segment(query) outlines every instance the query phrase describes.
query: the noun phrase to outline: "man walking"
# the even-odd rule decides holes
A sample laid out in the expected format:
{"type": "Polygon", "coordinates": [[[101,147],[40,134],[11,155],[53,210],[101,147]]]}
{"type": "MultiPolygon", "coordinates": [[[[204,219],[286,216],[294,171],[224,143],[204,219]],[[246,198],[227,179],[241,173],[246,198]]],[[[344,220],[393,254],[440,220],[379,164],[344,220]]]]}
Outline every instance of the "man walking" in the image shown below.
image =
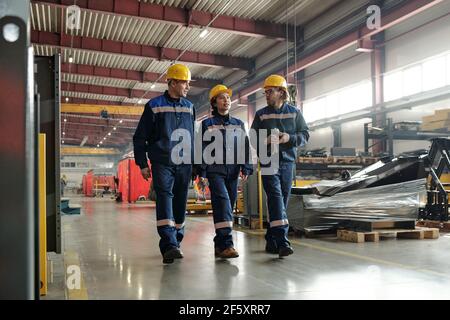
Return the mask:
{"type": "MultiPolygon", "coordinates": [[[[152,99],[147,103],[133,138],[135,162],[141,169],[142,176],[147,179],[153,176],[153,184],[156,194],[157,229],[160,237],[159,247],[163,258],[163,263],[173,263],[175,259],[183,258],[180,246],[184,236],[184,227],[188,188],[192,173],[195,112],[193,105],[186,97],[190,88],[191,72],[187,67],[181,64],[175,64],[170,67],[167,72],[168,90],[162,95],[152,99]],[[173,149],[180,141],[172,138],[172,133],[180,129],[185,130],[189,135],[189,141],[181,141],[185,144],[190,144],[191,155],[188,161],[177,163],[173,158],[173,149]],[[151,164],[151,174],[147,162],[147,153],[151,164]]],[[[182,151],[175,156],[183,158],[182,151]]]]}

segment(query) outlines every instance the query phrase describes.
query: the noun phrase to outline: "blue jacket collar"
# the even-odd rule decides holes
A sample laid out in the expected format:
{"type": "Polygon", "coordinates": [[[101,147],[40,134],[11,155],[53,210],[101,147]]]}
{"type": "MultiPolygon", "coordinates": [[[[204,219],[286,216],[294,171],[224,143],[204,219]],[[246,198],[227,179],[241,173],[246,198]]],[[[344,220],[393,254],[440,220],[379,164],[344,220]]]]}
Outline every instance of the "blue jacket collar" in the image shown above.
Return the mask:
{"type": "Polygon", "coordinates": [[[169,94],[167,89],[164,93],[165,98],[170,102],[173,103],[179,103],[181,102],[181,98],[177,99],[172,98],[169,94]]]}

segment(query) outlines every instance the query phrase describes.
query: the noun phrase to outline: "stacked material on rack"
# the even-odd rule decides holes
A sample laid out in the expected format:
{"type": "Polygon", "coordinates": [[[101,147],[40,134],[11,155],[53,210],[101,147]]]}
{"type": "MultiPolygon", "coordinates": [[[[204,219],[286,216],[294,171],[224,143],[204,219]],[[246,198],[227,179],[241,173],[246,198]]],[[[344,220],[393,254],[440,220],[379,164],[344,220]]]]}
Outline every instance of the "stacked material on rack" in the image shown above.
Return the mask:
{"type": "Polygon", "coordinates": [[[394,130],[411,131],[420,131],[421,121],[400,121],[402,122],[398,122],[394,123],[394,130]]]}
{"type": "Polygon", "coordinates": [[[319,149],[304,150],[300,150],[299,152],[299,156],[301,157],[305,157],[322,158],[326,158],[327,156],[327,152],[325,148],[317,148],[319,149]]]}
{"type": "Polygon", "coordinates": [[[443,109],[441,110],[436,110],[434,114],[430,116],[427,116],[423,117],[422,122],[421,130],[424,131],[450,131],[450,109],[443,109]]]}

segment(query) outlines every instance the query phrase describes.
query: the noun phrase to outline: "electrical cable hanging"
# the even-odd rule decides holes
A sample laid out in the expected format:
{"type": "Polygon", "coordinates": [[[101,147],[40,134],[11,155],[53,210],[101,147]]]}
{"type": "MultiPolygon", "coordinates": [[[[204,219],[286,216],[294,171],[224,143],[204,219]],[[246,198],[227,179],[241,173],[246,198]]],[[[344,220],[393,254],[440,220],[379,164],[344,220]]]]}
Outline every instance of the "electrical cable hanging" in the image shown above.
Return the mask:
{"type": "MultiPolygon", "coordinates": [[[[72,52],[73,50],[73,42],[74,38],[73,29],[70,29],[71,35],[70,55],[69,56],[69,70],[68,74],[67,89],[67,93],[71,92],[70,91],[70,84],[71,72],[72,64],[70,60],[73,62],[72,52]]],[[[63,128],[62,133],[63,137],[65,134],[66,130],[67,116],[64,112],[63,114],[63,128]]],[[[60,36],[62,37],[63,33],[64,23],[64,18],[63,20],[64,14],[64,8],[61,8],[61,31],[62,31],[60,36]]],[[[77,0],[74,0],[74,4],[72,5],[76,6],[77,0]]],[[[63,145],[64,143],[64,137],[61,140],[63,145]]],[[[67,96],[66,99],[66,103],[68,99],[68,97],[67,96]]],[[[65,59],[65,55],[64,53],[64,57],[65,59]]],[[[67,20],[66,23],[67,25],[67,20]]]]}
{"type": "Polygon", "coordinates": [[[297,104],[301,102],[297,100],[298,94],[298,90],[300,90],[298,87],[299,84],[298,79],[297,64],[297,2],[294,0],[294,71],[295,69],[294,75],[294,79],[295,91],[296,97],[294,97],[295,104],[297,107],[297,104]]]}
{"type": "Polygon", "coordinates": [[[287,77],[288,73],[289,63],[289,33],[288,18],[288,14],[289,2],[290,1],[286,0],[286,9],[285,13],[286,25],[286,72],[285,76],[287,77]]]}
{"type": "MultiPolygon", "coordinates": [[[[215,20],[233,3],[233,1],[229,1],[215,14],[214,18],[210,20],[208,24],[204,27],[202,29],[202,33],[203,32],[208,29],[215,20]]],[[[160,76],[151,84],[150,89],[147,89],[139,99],[138,97],[138,103],[144,99],[146,94],[153,88],[155,87],[156,83],[162,79],[166,74],[167,70],[166,72],[160,74],[160,76]]],[[[196,42],[192,41],[191,41],[185,49],[178,55],[176,59],[172,61],[171,65],[176,63],[184,54],[185,52],[191,48],[191,46],[196,42]]],[[[103,143],[104,139],[97,144],[97,148],[103,143]]],[[[123,123],[123,119],[120,119],[119,123],[123,123]]],[[[137,107],[136,103],[133,105],[137,107]]]]}
{"type": "MultiPolygon", "coordinates": [[[[202,28],[202,33],[205,29],[206,31],[216,19],[232,4],[232,1],[229,1],[220,9],[218,13],[215,14],[214,18],[210,20],[210,21],[206,26],[202,28]]],[[[172,61],[172,64],[176,63],[185,53],[186,51],[190,49],[195,42],[191,41],[188,45],[177,57],[177,58],[172,61]]],[[[167,72],[163,72],[152,84],[152,86],[156,84],[159,80],[161,80],[166,73],[167,72]]],[[[138,100],[142,100],[145,96],[151,89],[148,89],[138,100]]]]}

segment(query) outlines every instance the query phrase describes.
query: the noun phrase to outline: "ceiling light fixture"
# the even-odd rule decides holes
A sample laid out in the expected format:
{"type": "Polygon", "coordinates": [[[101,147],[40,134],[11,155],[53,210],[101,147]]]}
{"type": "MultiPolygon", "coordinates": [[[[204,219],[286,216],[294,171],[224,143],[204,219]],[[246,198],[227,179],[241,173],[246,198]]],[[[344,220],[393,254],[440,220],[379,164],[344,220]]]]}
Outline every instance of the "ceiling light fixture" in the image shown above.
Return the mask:
{"type": "Polygon", "coordinates": [[[207,29],[203,29],[203,30],[199,35],[200,38],[205,38],[207,36],[208,32],[208,30],[207,29]]]}

